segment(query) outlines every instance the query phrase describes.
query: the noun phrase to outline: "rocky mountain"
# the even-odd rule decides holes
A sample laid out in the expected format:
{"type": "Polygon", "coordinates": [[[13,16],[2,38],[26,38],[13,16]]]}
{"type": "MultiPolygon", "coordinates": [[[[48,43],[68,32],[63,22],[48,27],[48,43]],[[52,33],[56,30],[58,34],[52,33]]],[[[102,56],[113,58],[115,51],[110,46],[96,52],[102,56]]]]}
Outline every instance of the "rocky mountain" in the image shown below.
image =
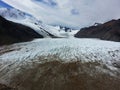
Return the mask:
{"type": "Polygon", "coordinates": [[[44,23],[40,20],[37,19],[33,16],[27,13],[21,11],[14,8],[8,8],[10,9],[6,8],[0,8],[0,15],[7,19],[7,20],[11,20],[10,21],[22,24],[32,28],[33,29],[38,33],[42,35],[44,37],[50,37],[54,38],[59,37],[67,37],[72,35],[73,37],[74,35],[78,30],[70,30],[70,28],[59,27],[48,25],[44,23]],[[71,31],[72,32],[67,32],[67,31],[71,31]]]}
{"type": "Polygon", "coordinates": [[[75,36],[75,37],[80,38],[98,38],[104,40],[116,41],[120,42],[120,19],[116,20],[112,20],[107,22],[103,24],[99,24],[97,25],[84,28],[81,29],[75,36]]]}
{"type": "Polygon", "coordinates": [[[68,27],[60,26],[59,26],[61,30],[64,30],[66,32],[71,32],[72,29],[68,27]]]}
{"type": "Polygon", "coordinates": [[[15,23],[11,21],[9,21],[0,16],[0,45],[10,44],[18,42],[22,42],[31,40],[35,38],[43,38],[43,36],[39,34],[29,27],[16,23],[15,23]]]}
{"type": "MultiPolygon", "coordinates": [[[[120,90],[120,43],[118,42],[108,41],[96,39],[86,38],[75,38],[73,37],[76,31],[75,32],[68,27],[60,26],[55,26],[47,25],[42,22],[34,17],[27,14],[23,12],[18,10],[14,10],[14,7],[9,9],[2,9],[0,13],[1,17],[0,18],[0,44],[5,46],[0,46],[0,90],[120,90]],[[64,38],[52,38],[50,37],[62,37],[64,38]],[[16,42],[21,42],[23,43],[15,43],[16,42]],[[50,38],[44,38],[48,36],[50,38]],[[9,43],[10,45],[4,45],[9,43]],[[29,41],[25,43],[24,41],[29,41]],[[14,43],[16,44],[10,44],[14,43]]],[[[119,36],[119,24],[118,20],[114,20],[103,24],[96,23],[95,25],[81,30],[82,34],[75,37],[79,37],[83,35],[83,37],[102,38],[109,40],[118,40],[119,36]],[[110,39],[106,39],[107,36],[110,39]]],[[[29,3],[36,0],[26,0],[29,4],[27,9],[31,10],[31,6],[34,8],[34,4],[29,3]]],[[[21,0],[17,0],[19,5],[13,0],[16,6],[22,6],[21,0]]],[[[52,1],[54,0],[41,0],[42,2],[52,1]]],[[[46,12],[40,12],[35,8],[35,12],[42,13],[46,12]]],[[[12,2],[12,0],[3,0],[5,1],[12,2]]],[[[21,11],[26,7],[22,7],[21,11]]],[[[53,8],[57,10],[57,7],[53,8]]],[[[47,20],[53,20],[52,18],[47,20]]],[[[38,7],[37,4],[36,8],[38,7]]],[[[42,14],[41,17],[42,19],[42,14]]]]}

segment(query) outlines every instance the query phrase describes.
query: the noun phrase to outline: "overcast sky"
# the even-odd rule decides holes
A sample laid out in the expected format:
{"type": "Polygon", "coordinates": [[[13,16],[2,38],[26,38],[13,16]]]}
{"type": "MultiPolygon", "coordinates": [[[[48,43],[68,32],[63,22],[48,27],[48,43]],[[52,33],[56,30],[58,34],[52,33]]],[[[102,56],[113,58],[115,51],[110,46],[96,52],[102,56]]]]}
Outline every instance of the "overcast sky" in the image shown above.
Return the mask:
{"type": "Polygon", "coordinates": [[[55,25],[62,25],[71,27],[75,28],[79,28],[87,26],[92,25],[96,22],[102,23],[108,21],[112,19],[116,19],[120,18],[120,0],[1,0],[3,1],[14,7],[23,11],[31,14],[39,19],[45,23],[55,25]]]}

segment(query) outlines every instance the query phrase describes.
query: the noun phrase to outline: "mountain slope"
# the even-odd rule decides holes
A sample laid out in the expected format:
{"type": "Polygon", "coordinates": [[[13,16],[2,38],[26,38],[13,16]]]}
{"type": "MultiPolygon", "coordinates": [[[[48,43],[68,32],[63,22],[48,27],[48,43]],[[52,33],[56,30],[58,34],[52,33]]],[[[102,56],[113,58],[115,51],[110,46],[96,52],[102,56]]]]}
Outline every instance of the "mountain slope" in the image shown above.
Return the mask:
{"type": "Polygon", "coordinates": [[[120,42],[120,19],[118,20],[112,20],[103,24],[98,25],[96,26],[92,26],[85,28],[81,29],[75,36],[75,37],[80,38],[98,38],[103,40],[107,40],[116,41],[120,42]]]}
{"type": "Polygon", "coordinates": [[[33,39],[36,38],[43,38],[43,36],[37,33],[32,29],[26,26],[16,23],[9,21],[0,16],[0,45],[9,44],[20,42],[28,41],[33,39]]]}
{"type": "Polygon", "coordinates": [[[5,18],[6,18],[10,19],[8,18],[17,19],[22,20],[20,19],[25,19],[27,15],[25,14],[27,13],[22,12],[19,10],[11,8],[0,8],[0,15],[5,18]]]}
{"type": "Polygon", "coordinates": [[[38,33],[45,37],[65,37],[74,36],[74,34],[79,30],[71,30],[71,32],[67,32],[63,31],[60,27],[50,26],[52,25],[47,25],[43,23],[41,23],[43,22],[30,15],[26,13],[21,11],[14,8],[6,9],[8,8],[0,8],[0,15],[7,19],[7,20],[11,20],[10,21],[22,24],[32,28],[33,29],[38,33]]]}

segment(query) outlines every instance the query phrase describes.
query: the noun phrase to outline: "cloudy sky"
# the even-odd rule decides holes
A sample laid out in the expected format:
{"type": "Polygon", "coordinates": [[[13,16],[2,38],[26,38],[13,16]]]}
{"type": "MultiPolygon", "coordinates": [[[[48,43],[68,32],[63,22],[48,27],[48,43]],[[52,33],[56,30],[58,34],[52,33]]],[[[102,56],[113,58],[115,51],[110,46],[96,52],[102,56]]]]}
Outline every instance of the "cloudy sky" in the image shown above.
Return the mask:
{"type": "Polygon", "coordinates": [[[8,4],[14,7],[23,11],[31,14],[39,19],[45,23],[55,25],[59,25],[68,26],[74,28],[81,28],[87,26],[92,25],[96,22],[102,23],[108,21],[112,19],[116,19],[120,18],[120,0],[1,0],[8,4]]]}
{"type": "Polygon", "coordinates": [[[0,0],[0,7],[2,7],[13,8],[11,6],[5,3],[0,0]]]}

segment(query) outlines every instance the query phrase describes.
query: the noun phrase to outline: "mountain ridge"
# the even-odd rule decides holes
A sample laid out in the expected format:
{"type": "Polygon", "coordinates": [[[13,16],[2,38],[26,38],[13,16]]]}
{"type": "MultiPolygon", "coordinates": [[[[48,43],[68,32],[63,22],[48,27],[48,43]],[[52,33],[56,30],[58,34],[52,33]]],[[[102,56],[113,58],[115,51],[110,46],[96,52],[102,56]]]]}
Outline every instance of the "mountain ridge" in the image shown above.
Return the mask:
{"type": "Polygon", "coordinates": [[[86,27],[81,29],[76,35],[75,33],[75,37],[80,38],[98,38],[103,40],[107,40],[120,42],[120,19],[116,20],[112,20],[107,22],[103,24],[99,24],[95,26],[86,27]]]}
{"type": "Polygon", "coordinates": [[[29,27],[16,23],[15,23],[11,21],[6,20],[6,19],[1,16],[0,17],[0,45],[12,44],[13,43],[22,42],[29,41],[35,38],[43,38],[43,36],[39,34],[29,27]]]}

